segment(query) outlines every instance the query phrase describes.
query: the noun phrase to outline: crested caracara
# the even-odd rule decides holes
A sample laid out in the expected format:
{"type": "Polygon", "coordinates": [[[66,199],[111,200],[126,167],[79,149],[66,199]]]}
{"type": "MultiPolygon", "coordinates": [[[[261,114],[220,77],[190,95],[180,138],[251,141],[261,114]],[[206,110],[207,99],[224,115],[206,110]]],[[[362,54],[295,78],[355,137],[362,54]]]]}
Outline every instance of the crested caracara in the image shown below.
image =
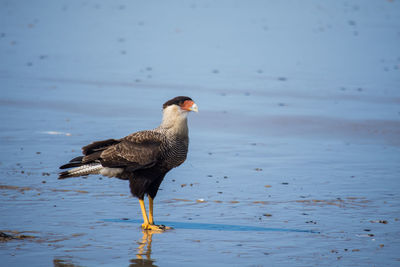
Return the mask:
{"type": "Polygon", "coordinates": [[[82,148],[82,152],[83,156],[76,157],[66,164],[61,166],[60,169],[70,169],[59,174],[59,179],[83,176],[91,174],[99,174],[110,177],[115,177],[125,180],[129,180],[131,194],[139,199],[144,222],[141,227],[146,230],[166,230],[165,226],[154,224],[153,213],[153,200],[165,175],[172,169],[180,165],[185,161],[188,150],[188,135],[187,116],[190,111],[198,112],[198,107],[191,98],[183,96],[178,96],[168,101],[163,104],[163,117],[160,126],[152,130],[139,131],[120,139],[111,139],[94,142],[82,148]],[[147,216],[144,200],[146,194],[149,199],[149,216],[147,216]]]}

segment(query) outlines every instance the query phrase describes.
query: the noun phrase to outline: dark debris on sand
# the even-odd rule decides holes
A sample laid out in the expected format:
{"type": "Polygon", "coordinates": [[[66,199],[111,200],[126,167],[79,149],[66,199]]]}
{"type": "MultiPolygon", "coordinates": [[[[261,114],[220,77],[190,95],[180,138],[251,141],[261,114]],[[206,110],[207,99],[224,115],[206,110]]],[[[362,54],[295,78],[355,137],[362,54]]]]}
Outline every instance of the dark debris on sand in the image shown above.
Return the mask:
{"type": "Polygon", "coordinates": [[[24,235],[17,232],[14,232],[17,234],[11,235],[13,234],[9,234],[2,232],[0,232],[0,242],[7,242],[13,240],[17,240],[30,239],[35,238],[34,236],[24,235]]]}

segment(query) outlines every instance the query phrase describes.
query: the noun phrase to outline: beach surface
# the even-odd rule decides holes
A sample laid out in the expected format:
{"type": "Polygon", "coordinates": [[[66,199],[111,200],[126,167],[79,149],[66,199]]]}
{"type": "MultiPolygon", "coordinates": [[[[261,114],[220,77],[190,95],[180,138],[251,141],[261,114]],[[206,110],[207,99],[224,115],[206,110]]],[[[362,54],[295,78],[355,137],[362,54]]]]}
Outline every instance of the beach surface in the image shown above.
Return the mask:
{"type": "Polygon", "coordinates": [[[1,265],[8,266],[360,266],[400,266],[400,232],[400,1],[165,1],[42,1],[0,1],[0,251],[1,265]],[[137,199],[131,197],[127,181],[97,176],[58,180],[58,167],[80,154],[80,148],[92,141],[122,137],[136,131],[158,127],[161,119],[162,103],[178,95],[189,95],[199,105],[199,114],[189,114],[190,145],[188,157],[184,164],[168,173],[155,200],[155,222],[175,228],[163,233],[141,231],[142,217],[137,199]]]}

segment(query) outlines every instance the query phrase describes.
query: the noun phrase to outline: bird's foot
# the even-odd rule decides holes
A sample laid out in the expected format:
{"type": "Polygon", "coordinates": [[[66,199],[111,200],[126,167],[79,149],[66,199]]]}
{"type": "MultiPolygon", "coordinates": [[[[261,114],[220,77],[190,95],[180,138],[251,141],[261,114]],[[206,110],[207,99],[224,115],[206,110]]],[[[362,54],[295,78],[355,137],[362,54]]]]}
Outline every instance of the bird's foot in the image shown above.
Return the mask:
{"type": "Polygon", "coordinates": [[[174,228],[163,225],[159,225],[149,224],[143,223],[142,225],[142,229],[145,230],[149,230],[161,232],[168,230],[170,230],[174,228]]]}

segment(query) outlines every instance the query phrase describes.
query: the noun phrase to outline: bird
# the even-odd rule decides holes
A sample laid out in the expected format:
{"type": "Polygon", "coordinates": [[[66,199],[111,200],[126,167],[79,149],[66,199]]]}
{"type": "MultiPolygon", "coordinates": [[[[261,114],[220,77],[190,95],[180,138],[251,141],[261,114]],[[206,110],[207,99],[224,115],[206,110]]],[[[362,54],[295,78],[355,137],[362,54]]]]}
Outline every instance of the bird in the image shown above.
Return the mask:
{"type": "Polygon", "coordinates": [[[149,130],[138,131],[120,139],[109,139],[101,141],[96,141],[86,146],[82,147],[82,155],[74,158],[66,164],[60,166],[60,170],[69,169],[59,173],[58,179],[85,176],[93,174],[99,174],[105,176],[118,178],[124,180],[128,180],[131,194],[139,199],[139,202],[143,219],[142,230],[164,231],[172,228],[161,225],[154,224],[153,204],[159,188],[166,174],[172,169],[179,166],[187,159],[189,141],[188,132],[187,117],[190,111],[198,112],[198,106],[190,97],[184,96],[178,96],[167,101],[163,105],[163,112],[161,124],[156,128],[149,130]],[[148,196],[149,206],[149,210],[148,217],[144,201],[145,196],[148,196]]]}

